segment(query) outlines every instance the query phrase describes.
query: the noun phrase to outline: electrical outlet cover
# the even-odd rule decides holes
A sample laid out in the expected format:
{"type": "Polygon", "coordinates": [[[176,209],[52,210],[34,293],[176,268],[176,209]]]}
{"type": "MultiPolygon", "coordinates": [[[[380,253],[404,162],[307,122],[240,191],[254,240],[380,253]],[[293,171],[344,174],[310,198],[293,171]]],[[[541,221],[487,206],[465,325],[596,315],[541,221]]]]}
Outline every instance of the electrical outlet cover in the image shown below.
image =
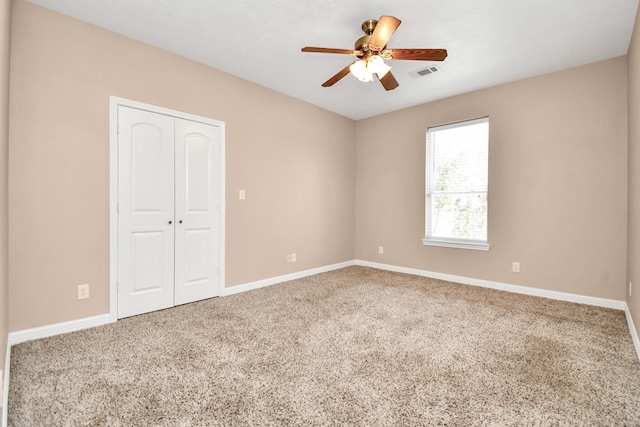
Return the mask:
{"type": "Polygon", "coordinates": [[[89,297],[89,286],[88,284],[84,284],[82,285],[78,285],[78,290],[77,288],[78,294],[78,300],[88,299],[89,297]]]}

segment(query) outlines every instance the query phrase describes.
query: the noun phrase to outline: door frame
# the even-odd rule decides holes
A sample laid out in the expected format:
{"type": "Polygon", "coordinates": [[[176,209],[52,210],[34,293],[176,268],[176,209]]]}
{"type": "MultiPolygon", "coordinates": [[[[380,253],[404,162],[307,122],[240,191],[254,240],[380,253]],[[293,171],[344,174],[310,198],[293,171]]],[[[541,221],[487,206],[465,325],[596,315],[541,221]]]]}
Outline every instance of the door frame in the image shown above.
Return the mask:
{"type": "Polygon", "coordinates": [[[109,317],[111,322],[117,321],[118,287],[117,279],[118,275],[118,107],[123,106],[215,126],[220,129],[220,145],[219,168],[220,177],[219,200],[219,255],[219,292],[221,296],[225,286],[225,178],[225,123],[217,120],[143,103],[114,96],[110,96],[109,121],[109,282],[110,292],[109,317]]]}

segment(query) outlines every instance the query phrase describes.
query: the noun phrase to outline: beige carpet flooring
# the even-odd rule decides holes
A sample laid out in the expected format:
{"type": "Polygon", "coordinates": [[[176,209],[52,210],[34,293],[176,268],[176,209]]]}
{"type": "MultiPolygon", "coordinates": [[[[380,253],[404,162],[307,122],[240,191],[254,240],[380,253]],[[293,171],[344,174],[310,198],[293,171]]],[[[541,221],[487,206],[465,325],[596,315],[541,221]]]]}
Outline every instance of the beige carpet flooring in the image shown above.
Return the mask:
{"type": "Polygon", "coordinates": [[[8,417],[10,426],[303,426],[336,425],[379,426],[432,425],[463,426],[640,425],[640,368],[623,312],[508,293],[362,267],[351,267],[240,294],[209,300],[122,320],[113,324],[18,345],[12,347],[8,417]]]}

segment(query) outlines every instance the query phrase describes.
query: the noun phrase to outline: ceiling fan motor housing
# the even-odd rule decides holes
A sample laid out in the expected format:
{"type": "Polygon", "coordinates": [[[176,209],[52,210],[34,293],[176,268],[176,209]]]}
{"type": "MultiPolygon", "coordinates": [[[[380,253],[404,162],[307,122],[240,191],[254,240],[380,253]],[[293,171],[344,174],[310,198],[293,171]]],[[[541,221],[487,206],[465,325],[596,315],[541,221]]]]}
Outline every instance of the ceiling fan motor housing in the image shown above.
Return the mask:
{"type": "Polygon", "coordinates": [[[357,51],[361,51],[366,54],[369,50],[368,47],[368,43],[371,37],[370,35],[365,35],[357,40],[355,44],[355,50],[357,51]]]}
{"type": "Polygon", "coordinates": [[[368,20],[363,22],[361,27],[363,31],[364,31],[366,35],[358,39],[355,44],[355,50],[359,51],[362,50],[367,57],[371,55],[370,50],[368,45],[372,35],[379,20],[368,20]]]}

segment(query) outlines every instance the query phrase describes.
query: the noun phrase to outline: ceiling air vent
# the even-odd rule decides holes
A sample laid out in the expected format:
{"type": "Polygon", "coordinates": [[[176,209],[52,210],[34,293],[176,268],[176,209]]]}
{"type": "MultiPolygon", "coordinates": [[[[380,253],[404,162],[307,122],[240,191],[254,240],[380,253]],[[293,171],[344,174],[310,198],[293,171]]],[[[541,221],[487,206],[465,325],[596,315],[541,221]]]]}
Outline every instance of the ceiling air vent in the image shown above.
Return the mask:
{"type": "Polygon", "coordinates": [[[442,70],[437,66],[432,66],[425,68],[408,73],[414,78],[419,78],[442,70]]]}

